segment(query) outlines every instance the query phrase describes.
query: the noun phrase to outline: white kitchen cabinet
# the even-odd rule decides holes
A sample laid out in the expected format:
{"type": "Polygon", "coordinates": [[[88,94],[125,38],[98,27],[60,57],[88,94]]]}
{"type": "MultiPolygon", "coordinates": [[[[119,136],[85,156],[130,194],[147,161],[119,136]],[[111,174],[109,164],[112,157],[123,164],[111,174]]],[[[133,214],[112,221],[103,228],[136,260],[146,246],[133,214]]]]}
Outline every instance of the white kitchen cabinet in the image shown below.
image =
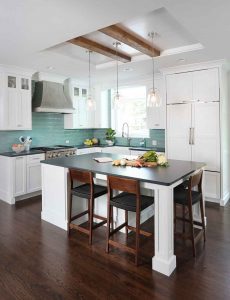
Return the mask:
{"type": "MultiPolygon", "coordinates": [[[[163,78],[159,78],[155,80],[155,87],[158,91],[161,98],[161,106],[159,107],[155,107],[147,108],[147,125],[148,129],[165,129],[166,127],[166,101],[164,83],[163,78]]],[[[149,83],[147,86],[147,93],[151,86],[149,83]]]]}
{"type": "Polygon", "coordinates": [[[88,154],[90,153],[101,152],[101,148],[99,147],[93,147],[91,148],[87,148],[77,149],[77,155],[88,154]]]}
{"type": "Polygon", "coordinates": [[[66,96],[70,98],[76,111],[75,113],[71,114],[65,114],[64,117],[64,128],[67,129],[76,129],[93,128],[94,124],[94,111],[92,111],[88,110],[87,105],[87,95],[88,91],[87,88],[78,84],[74,81],[68,79],[64,84],[64,89],[66,96]]]}
{"type": "Polygon", "coordinates": [[[219,103],[215,102],[210,103],[201,103],[168,105],[168,111],[167,116],[168,120],[167,135],[167,148],[168,158],[172,159],[189,160],[206,163],[205,170],[216,171],[220,171],[220,157],[219,124],[219,103]]]}
{"type": "Polygon", "coordinates": [[[206,102],[219,101],[220,99],[219,69],[217,67],[200,70],[197,70],[185,72],[170,74],[166,75],[167,104],[189,102],[197,101],[206,102]]]}
{"type": "Polygon", "coordinates": [[[167,155],[169,159],[190,160],[192,156],[191,151],[192,151],[190,137],[190,130],[192,126],[191,122],[192,112],[192,108],[191,104],[179,104],[175,105],[168,105],[167,108],[167,155]]]}
{"type": "MultiPolygon", "coordinates": [[[[138,156],[142,155],[146,152],[150,150],[142,149],[144,150],[130,150],[130,155],[134,156],[138,156]]],[[[163,152],[155,152],[158,154],[166,154],[163,152]]]]}
{"type": "Polygon", "coordinates": [[[1,173],[5,175],[0,177],[0,199],[10,204],[15,204],[16,200],[28,198],[29,196],[34,195],[31,193],[37,192],[41,190],[41,172],[40,161],[45,159],[45,155],[43,154],[38,154],[23,156],[10,157],[4,156],[0,156],[0,165],[1,173]]]}
{"type": "Polygon", "coordinates": [[[13,193],[14,197],[20,196],[21,195],[26,194],[26,157],[24,156],[17,156],[19,157],[15,157],[12,162],[13,162],[13,179],[14,184],[13,193]]]}
{"type": "Polygon", "coordinates": [[[44,159],[44,155],[42,154],[38,154],[36,155],[31,155],[26,157],[27,159],[27,168],[26,170],[27,174],[26,179],[27,177],[27,193],[32,193],[41,190],[41,166],[40,161],[44,159]]]}
{"type": "Polygon", "coordinates": [[[115,146],[111,146],[113,147],[103,147],[102,150],[103,153],[121,154],[122,155],[130,155],[130,152],[129,147],[115,146]]]}
{"type": "Polygon", "coordinates": [[[0,90],[0,130],[32,130],[32,123],[31,94],[31,76],[27,73],[23,74],[19,74],[15,72],[9,72],[6,70],[2,70],[1,77],[0,90]]]}
{"type": "Polygon", "coordinates": [[[202,101],[206,102],[215,101],[219,101],[220,97],[219,92],[219,73],[218,68],[210,68],[212,69],[201,70],[192,72],[193,74],[193,83],[192,81],[193,87],[193,99],[196,101],[202,101]]]}
{"type": "Polygon", "coordinates": [[[213,201],[220,201],[220,188],[221,184],[220,177],[220,143],[219,110],[219,102],[205,103],[198,103],[177,104],[167,106],[167,155],[169,159],[174,159],[191,161],[202,162],[206,163],[205,170],[204,182],[205,190],[205,197],[213,201]]]}
{"type": "Polygon", "coordinates": [[[167,96],[167,102],[168,104],[175,103],[180,103],[186,101],[191,101],[193,100],[192,79],[192,72],[186,72],[182,73],[170,74],[166,76],[167,96]]]}

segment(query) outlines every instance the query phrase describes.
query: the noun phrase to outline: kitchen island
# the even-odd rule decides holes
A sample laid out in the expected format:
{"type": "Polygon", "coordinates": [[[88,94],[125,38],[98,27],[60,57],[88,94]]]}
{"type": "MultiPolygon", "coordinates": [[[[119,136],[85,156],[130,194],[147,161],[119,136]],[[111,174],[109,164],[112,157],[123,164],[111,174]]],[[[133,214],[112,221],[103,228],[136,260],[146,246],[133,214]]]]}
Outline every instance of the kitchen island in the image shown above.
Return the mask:
{"type": "Polygon", "coordinates": [[[176,257],[174,254],[173,197],[173,191],[174,187],[181,183],[187,176],[204,167],[204,164],[200,163],[184,161],[170,160],[168,167],[143,168],[136,168],[120,166],[118,167],[112,166],[112,162],[106,163],[98,163],[93,159],[99,157],[110,157],[113,159],[118,159],[124,157],[121,155],[116,155],[104,153],[94,153],[79,156],[65,157],[57,159],[53,159],[42,161],[42,219],[51,223],[67,231],[68,215],[68,209],[70,185],[68,172],[69,168],[77,168],[82,170],[86,170],[94,172],[97,180],[103,180],[106,185],[106,175],[111,175],[120,176],[125,178],[138,179],[141,183],[141,187],[154,191],[155,202],[154,206],[155,216],[155,254],[152,261],[152,268],[157,271],[169,276],[176,267],[176,257]]]}

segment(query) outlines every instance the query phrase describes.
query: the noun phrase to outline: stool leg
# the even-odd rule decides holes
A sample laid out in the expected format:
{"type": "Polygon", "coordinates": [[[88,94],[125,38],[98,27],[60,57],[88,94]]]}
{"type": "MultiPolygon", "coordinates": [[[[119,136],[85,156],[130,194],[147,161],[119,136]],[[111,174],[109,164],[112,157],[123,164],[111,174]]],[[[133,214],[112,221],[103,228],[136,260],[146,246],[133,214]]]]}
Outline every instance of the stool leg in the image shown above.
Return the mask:
{"type": "Polygon", "coordinates": [[[140,231],[140,207],[137,207],[136,216],[136,252],[135,261],[136,267],[139,263],[139,247],[140,231]]]}
{"type": "Polygon", "coordinates": [[[110,200],[108,200],[107,207],[107,233],[106,231],[107,235],[106,248],[106,252],[109,253],[109,244],[110,232],[111,216],[111,212],[112,210],[110,204],[110,200]]]}
{"type": "Polygon", "coordinates": [[[94,207],[94,199],[92,196],[90,199],[90,205],[89,209],[90,213],[89,212],[90,217],[89,222],[89,244],[92,245],[92,239],[93,223],[94,207]]]}
{"type": "Polygon", "coordinates": [[[205,244],[206,238],[206,231],[205,224],[204,211],[204,207],[203,196],[200,201],[200,202],[201,218],[203,230],[203,234],[204,242],[205,244]]]}
{"type": "Polygon", "coordinates": [[[194,235],[193,216],[192,205],[190,202],[188,207],[189,211],[189,214],[190,224],[191,238],[193,250],[193,256],[196,257],[195,241],[194,235]]]}
{"type": "Polygon", "coordinates": [[[68,217],[68,228],[67,233],[69,237],[70,234],[70,226],[72,214],[72,205],[73,197],[71,193],[69,204],[68,217]]]}
{"type": "Polygon", "coordinates": [[[128,224],[128,212],[129,211],[125,210],[125,223],[127,224],[125,229],[126,235],[126,239],[128,236],[128,226],[127,228],[128,224]]]}
{"type": "Polygon", "coordinates": [[[113,206],[110,207],[111,213],[111,225],[112,231],[114,229],[114,225],[113,212],[113,206]]]}
{"type": "Polygon", "coordinates": [[[185,233],[185,207],[186,206],[182,205],[183,215],[183,233],[185,233]]]}

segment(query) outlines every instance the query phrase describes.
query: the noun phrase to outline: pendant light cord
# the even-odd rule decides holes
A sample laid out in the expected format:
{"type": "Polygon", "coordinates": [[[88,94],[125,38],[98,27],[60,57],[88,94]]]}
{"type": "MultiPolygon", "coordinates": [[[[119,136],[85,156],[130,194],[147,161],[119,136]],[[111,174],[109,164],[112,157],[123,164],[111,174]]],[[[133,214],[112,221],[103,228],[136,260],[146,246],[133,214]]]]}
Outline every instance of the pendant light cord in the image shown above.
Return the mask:
{"type": "Polygon", "coordinates": [[[89,95],[91,95],[91,52],[89,49],[89,95]]]}
{"type": "Polygon", "coordinates": [[[118,74],[118,42],[116,42],[116,64],[117,78],[117,95],[118,93],[118,79],[119,81],[118,74]]]}
{"type": "Polygon", "coordinates": [[[153,51],[154,47],[154,41],[153,43],[154,34],[152,31],[151,33],[150,36],[151,34],[152,44],[152,63],[153,77],[153,93],[155,89],[154,76],[154,49],[153,51]]]}

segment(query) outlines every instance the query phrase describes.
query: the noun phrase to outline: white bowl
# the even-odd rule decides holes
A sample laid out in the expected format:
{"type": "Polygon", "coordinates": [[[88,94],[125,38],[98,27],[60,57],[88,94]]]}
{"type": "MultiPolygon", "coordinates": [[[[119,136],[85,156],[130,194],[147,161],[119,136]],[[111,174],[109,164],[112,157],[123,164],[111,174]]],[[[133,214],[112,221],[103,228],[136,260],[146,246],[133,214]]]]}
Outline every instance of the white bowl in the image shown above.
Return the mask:
{"type": "Polygon", "coordinates": [[[19,153],[25,150],[25,146],[24,145],[21,145],[17,146],[12,146],[12,150],[17,153],[19,153]]]}

